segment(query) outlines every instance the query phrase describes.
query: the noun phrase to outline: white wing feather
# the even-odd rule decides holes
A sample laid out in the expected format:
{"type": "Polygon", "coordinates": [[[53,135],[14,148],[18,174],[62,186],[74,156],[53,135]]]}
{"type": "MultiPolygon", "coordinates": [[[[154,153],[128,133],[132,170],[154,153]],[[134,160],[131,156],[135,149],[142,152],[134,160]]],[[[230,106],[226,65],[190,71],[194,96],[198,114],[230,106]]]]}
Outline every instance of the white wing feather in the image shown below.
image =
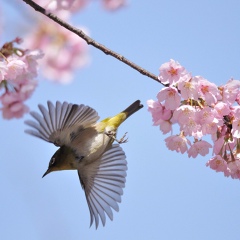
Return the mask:
{"type": "Polygon", "coordinates": [[[101,220],[104,227],[106,220],[105,212],[112,221],[113,219],[112,207],[115,211],[119,211],[118,202],[121,203],[121,196],[123,193],[123,189],[125,186],[126,179],[127,163],[125,154],[121,147],[117,144],[113,144],[100,158],[94,162],[84,166],[78,169],[79,176],[82,186],[85,191],[86,198],[88,205],[90,213],[90,227],[94,221],[97,229],[99,222],[99,216],[101,220]]]}
{"type": "Polygon", "coordinates": [[[48,101],[48,106],[47,110],[43,105],[38,105],[41,112],[41,114],[34,112],[30,112],[30,115],[37,121],[28,120],[24,123],[33,128],[25,130],[25,132],[49,142],[51,142],[59,146],[70,143],[70,135],[74,132],[92,125],[96,123],[99,117],[96,111],[89,106],[72,104],[66,103],[68,102],[61,103],[57,100],[55,107],[52,102],[48,101]]]}

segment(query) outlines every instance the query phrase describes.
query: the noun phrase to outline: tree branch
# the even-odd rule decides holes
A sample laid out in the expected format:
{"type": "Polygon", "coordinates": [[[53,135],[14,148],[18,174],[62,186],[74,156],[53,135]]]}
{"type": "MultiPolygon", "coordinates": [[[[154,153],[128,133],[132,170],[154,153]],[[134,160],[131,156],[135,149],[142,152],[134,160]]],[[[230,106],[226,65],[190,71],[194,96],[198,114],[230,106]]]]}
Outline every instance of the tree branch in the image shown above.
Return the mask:
{"type": "Polygon", "coordinates": [[[134,63],[129,60],[123,56],[115,52],[101,44],[97,42],[85,34],[83,31],[76,28],[67,23],[56,16],[54,14],[50,13],[40,6],[33,1],[31,0],[23,0],[25,3],[29,5],[37,11],[43,14],[54,21],[70,31],[74,33],[86,41],[88,45],[91,45],[105,53],[107,55],[109,55],[121,61],[139,72],[144,75],[160,83],[157,76],[148,71],[134,63]]]}

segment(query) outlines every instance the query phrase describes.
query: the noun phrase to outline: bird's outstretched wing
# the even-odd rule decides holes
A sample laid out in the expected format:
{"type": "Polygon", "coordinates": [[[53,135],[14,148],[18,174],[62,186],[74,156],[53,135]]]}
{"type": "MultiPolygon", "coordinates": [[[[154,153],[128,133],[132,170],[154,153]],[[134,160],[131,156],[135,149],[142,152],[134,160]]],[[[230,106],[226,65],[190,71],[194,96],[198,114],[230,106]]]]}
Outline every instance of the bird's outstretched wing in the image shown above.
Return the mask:
{"type": "Polygon", "coordinates": [[[101,158],[94,162],[84,166],[78,169],[79,178],[82,186],[85,191],[86,198],[88,205],[90,213],[90,227],[94,221],[97,229],[99,222],[99,215],[104,227],[106,220],[105,212],[112,221],[113,219],[112,207],[116,211],[120,210],[119,209],[117,202],[121,203],[121,196],[123,193],[123,189],[125,186],[127,166],[127,163],[125,154],[121,147],[117,144],[113,144],[101,157],[101,158]]]}
{"type": "Polygon", "coordinates": [[[85,128],[92,125],[96,123],[99,118],[98,114],[95,110],[88,106],[82,105],[72,104],[65,102],[61,103],[57,100],[55,107],[52,102],[49,101],[47,102],[48,108],[47,110],[43,105],[38,104],[41,114],[34,112],[30,112],[31,116],[37,121],[29,120],[25,121],[25,123],[34,129],[26,129],[25,132],[32,135],[42,139],[46,141],[54,143],[56,145],[61,146],[64,144],[68,145],[70,142],[71,135],[74,131],[78,131],[82,128],[85,128]]]}

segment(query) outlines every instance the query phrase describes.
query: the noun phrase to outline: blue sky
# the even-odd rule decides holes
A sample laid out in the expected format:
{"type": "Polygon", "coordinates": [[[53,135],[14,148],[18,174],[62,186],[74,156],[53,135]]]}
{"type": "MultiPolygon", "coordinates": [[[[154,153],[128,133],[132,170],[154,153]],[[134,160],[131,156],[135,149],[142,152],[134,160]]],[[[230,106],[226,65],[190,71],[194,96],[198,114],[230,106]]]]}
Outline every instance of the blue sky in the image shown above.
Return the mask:
{"type": "MultiPolygon", "coordinates": [[[[179,240],[238,239],[240,232],[240,182],[223,176],[204,166],[211,155],[194,159],[167,150],[164,141],[166,136],[162,135],[158,128],[152,126],[151,116],[147,111],[146,100],[155,98],[162,86],[120,62],[90,46],[91,64],[83,70],[76,72],[74,83],[63,86],[41,79],[38,88],[28,103],[32,110],[37,110],[37,103],[46,104],[47,100],[55,101],[57,100],[89,105],[97,110],[101,118],[113,115],[124,109],[136,99],[140,99],[145,107],[128,119],[119,129],[118,136],[128,132],[129,142],[122,146],[126,154],[128,163],[127,181],[119,213],[114,212],[114,221],[107,220],[106,227],[89,228],[90,218],[86,201],[78,179],[77,171],[55,172],[42,179],[42,175],[46,170],[50,159],[57,148],[55,146],[25,134],[24,120],[29,119],[29,114],[22,119],[9,121],[0,119],[1,136],[0,141],[0,182],[1,188],[0,211],[0,239],[49,239],[120,240],[124,239],[153,240],[162,239],[179,240]]],[[[200,75],[218,85],[225,83],[229,78],[240,79],[240,28],[239,1],[189,1],[142,1],[132,0],[127,7],[115,13],[109,13],[103,10],[96,1],[74,17],[73,22],[75,26],[85,26],[89,28],[91,36],[96,40],[157,75],[160,65],[172,58],[178,61],[194,75],[200,75]]],[[[18,1],[17,4],[1,5],[1,12],[7,15],[2,31],[1,44],[23,34],[28,19],[23,15],[20,5],[25,6],[24,2],[18,1]]],[[[35,11],[29,7],[29,11],[35,11]]]]}

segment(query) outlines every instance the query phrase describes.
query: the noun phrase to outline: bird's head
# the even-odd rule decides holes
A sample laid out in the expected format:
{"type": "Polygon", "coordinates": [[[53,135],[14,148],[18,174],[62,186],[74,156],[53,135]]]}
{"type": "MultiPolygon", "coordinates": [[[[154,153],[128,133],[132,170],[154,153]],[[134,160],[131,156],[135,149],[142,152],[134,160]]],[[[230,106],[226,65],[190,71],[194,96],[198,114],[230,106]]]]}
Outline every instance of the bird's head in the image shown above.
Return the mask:
{"type": "Polygon", "coordinates": [[[42,177],[43,177],[50,173],[50,172],[64,170],[73,170],[77,169],[77,162],[76,157],[73,150],[70,148],[66,146],[62,146],[56,151],[52,157],[49,162],[49,165],[47,170],[42,177]]]}

